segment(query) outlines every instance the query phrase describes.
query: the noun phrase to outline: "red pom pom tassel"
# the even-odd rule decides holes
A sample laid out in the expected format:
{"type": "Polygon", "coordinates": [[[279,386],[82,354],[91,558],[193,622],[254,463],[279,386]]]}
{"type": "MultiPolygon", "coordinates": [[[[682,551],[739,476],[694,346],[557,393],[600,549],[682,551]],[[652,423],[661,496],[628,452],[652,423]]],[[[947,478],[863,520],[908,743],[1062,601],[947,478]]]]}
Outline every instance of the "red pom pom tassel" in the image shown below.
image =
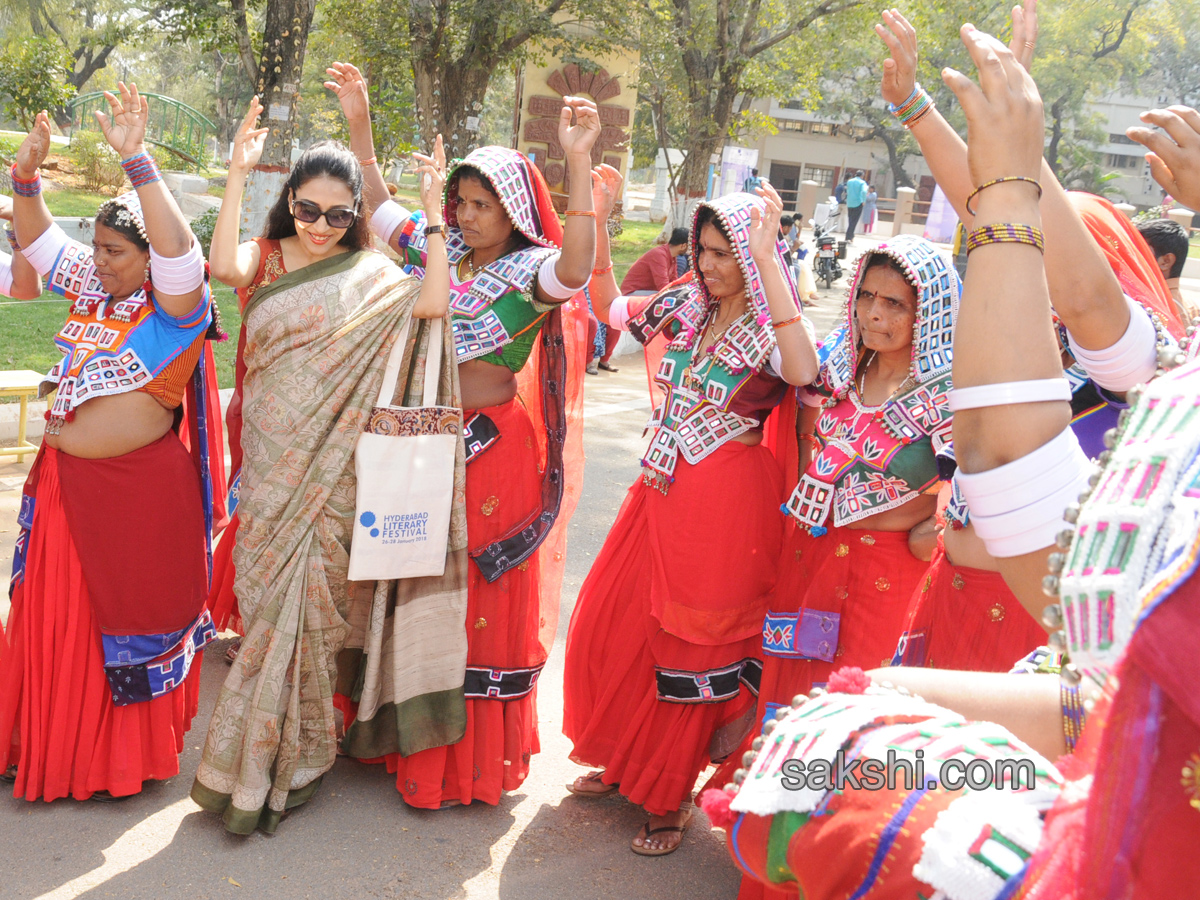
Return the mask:
{"type": "Polygon", "coordinates": [[[830,675],[826,689],[830,692],[853,694],[862,694],[872,683],[870,678],[860,667],[843,667],[830,675]]]}
{"type": "Polygon", "coordinates": [[[725,790],[711,789],[700,794],[697,802],[710,821],[712,825],[727,830],[736,820],[738,814],[730,809],[730,805],[734,796],[725,790]]]}

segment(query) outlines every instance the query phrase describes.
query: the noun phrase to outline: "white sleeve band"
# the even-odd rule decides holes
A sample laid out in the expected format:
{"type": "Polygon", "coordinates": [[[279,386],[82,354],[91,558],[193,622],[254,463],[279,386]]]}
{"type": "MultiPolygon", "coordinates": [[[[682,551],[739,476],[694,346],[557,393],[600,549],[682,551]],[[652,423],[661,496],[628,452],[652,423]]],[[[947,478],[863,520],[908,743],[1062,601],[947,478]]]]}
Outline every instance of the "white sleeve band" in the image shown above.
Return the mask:
{"type": "Polygon", "coordinates": [[[168,295],[183,295],[195,290],[203,284],[204,276],[204,258],[198,241],[193,237],[191,246],[183,255],[176,257],[166,257],[157,253],[152,245],[149,250],[151,265],[151,282],[155,291],[168,295]]]}
{"type": "Polygon", "coordinates": [[[954,412],[965,410],[997,406],[1062,400],[1069,402],[1072,398],[1070,383],[1064,378],[1058,378],[999,383],[952,389],[948,401],[948,408],[954,412]]]}
{"type": "Polygon", "coordinates": [[[985,472],[967,474],[960,468],[954,476],[965,499],[976,531],[993,557],[1004,558],[1026,554],[1052,545],[1058,533],[1067,527],[1063,515],[1067,506],[1075,502],[1084,490],[1093,465],[1083,452],[1073,431],[1069,427],[1046,444],[1026,456],[985,472]]]}
{"type": "Polygon", "coordinates": [[[13,279],[13,275],[11,265],[11,258],[6,254],[0,253],[0,294],[11,297],[13,279]]]}
{"type": "Polygon", "coordinates": [[[631,318],[629,310],[630,296],[621,295],[612,301],[608,313],[608,324],[612,327],[620,331],[629,331],[629,319],[631,318]]]}
{"type": "Polygon", "coordinates": [[[49,226],[38,238],[22,251],[26,259],[40,275],[45,276],[50,273],[57,260],[62,249],[71,242],[61,227],[54,223],[49,226]]]}
{"type": "Polygon", "coordinates": [[[538,270],[537,283],[545,295],[555,300],[566,300],[583,290],[583,286],[572,288],[565,285],[559,280],[556,270],[556,264],[561,257],[561,251],[556,250],[544,260],[538,270]]]}
{"type": "Polygon", "coordinates": [[[389,199],[383,203],[374,211],[370,223],[371,230],[386,243],[390,244],[395,230],[412,215],[408,210],[393,200],[389,199]]]}
{"type": "Polygon", "coordinates": [[[1148,312],[1138,303],[1126,295],[1125,299],[1130,311],[1130,322],[1125,332],[1119,340],[1107,349],[1089,350],[1077,346],[1074,337],[1068,334],[1071,352],[1090,378],[1100,387],[1115,392],[1126,392],[1138,384],[1150,381],[1156,375],[1158,354],[1156,330],[1148,312]]]}
{"type": "Polygon", "coordinates": [[[765,368],[768,373],[781,378],[782,376],[782,357],[780,349],[777,345],[773,349],[769,357],[765,368]]]}

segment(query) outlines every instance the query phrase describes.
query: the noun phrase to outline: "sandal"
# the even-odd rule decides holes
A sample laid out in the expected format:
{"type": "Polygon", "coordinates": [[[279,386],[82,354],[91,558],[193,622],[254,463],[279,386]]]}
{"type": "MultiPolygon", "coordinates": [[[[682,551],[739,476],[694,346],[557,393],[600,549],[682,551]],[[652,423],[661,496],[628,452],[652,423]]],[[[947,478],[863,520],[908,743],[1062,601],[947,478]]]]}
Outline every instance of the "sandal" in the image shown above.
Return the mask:
{"type": "Polygon", "coordinates": [[[674,846],[654,849],[631,842],[630,848],[635,854],[652,857],[658,857],[668,855],[674,852],[681,846],[683,837],[689,827],[692,816],[690,809],[687,816],[682,825],[676,826],[664,826],[657,828],[651,828],[651,820],[647,820],[635,837],[635,842],[639,837],[647,839],[657,834],[677,832],[680,836],[679,840],[674,846]]]}
{"type": "Polygon", "coordinates": [[[576,781],[566,785],[566,789],[575,796],[593,798],[606,796],[619,788],[617,784],[605,784],[602,780],[604,770],[596,770],[576,779],[576,781]],[[586,784],[595,784],[603,786],[604,790],[581,790],[576,788],[575,784],[581,781],[586,784]]]}
{"type": "Polygon", "coordinates": [[[15,765],[11,765],[0,774],[0,782],[14,784],[17,776],[17,766],[15,765]]]}
{"type": "Polygon", "coordinates": [[[130,794],[131,795],[114,796],[109,791],[103,790],[93,792],[89,799],[93,801],[104,803],[117,803],[127,801],[136,795],[130,794]]]}

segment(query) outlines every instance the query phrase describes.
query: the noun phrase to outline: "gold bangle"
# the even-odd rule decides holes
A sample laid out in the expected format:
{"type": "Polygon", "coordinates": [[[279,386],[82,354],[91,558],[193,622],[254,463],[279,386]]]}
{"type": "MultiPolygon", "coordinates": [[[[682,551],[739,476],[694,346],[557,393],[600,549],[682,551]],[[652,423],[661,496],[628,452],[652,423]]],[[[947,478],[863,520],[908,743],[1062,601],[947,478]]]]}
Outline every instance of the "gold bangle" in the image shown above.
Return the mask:
{"type": "Polygon", "coordinates": [[[781,329],[802,320],[804,317],[802,313],[797,313],[796,315],[782,322],[776,323],[773,322],[773,328],[777,330],[781,329]]]}
{"type": "Polygon", "coordinates": [[[565,216],[586,216],[595,218],[596,214],[594,210],[571,210],[569,209],[565,211],[565,216]]]}
{"type": "Polygon", "coordinates": [[[1006,176],[989,181],[976,187],[967,198],[965,202],[966,211],[973,216],[977,213],[971,206],[971,202],[976,196],[989,187],[1007,183],[1022,182],[1032,184],[1037,190],[1039,201],[1043,194],[1043,190],[1038,180],[1034,178],[1025,176],[1006,176]]]}

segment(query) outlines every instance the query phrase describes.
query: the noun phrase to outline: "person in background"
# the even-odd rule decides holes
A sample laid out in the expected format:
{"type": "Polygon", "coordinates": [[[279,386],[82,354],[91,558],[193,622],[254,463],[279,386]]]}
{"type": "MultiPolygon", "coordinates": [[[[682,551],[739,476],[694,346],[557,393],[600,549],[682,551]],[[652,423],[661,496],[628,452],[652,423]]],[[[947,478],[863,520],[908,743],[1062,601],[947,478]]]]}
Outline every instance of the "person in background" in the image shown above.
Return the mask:
{"type": "Polygon", "coordinates": [[[743,191],[747,193],[753,193],[763,183],[763,179],[759,176],[759,170],[756,168],[751,168],[751,174],[743,181],[743,191]]]}
{"type": "Polygon", "coordinates": [[[854,177],[847,182],[845,188],[845,203],[847,211],[847,227],[845,233],[847,242],[853,242],[857,226],[863,213],[865,200],[869,188],[863,177],[864,173],[862,170],[857,170],[854,177]]]}
{"type": "Polygon", "coordinates": [[[805,262],[800,249],[803,242],[800,237],[801,228],[793,216],[783,215],[780,221],[780,238],[786,246],[785,260],[796,282],[798,291],[804,305],[809,305],[818,298],[816,284],[809,266],[805,262]]]}
{"type": "Polygon", "coordinates": [[[1189,251],[1188,230],[1174,220],[1159,218],[1140,223],[1135,227],[1150,247],[1166,282],[1181,318],[1186,323],[1200,314],[1200,308],[1184,300],[1180,287],[1180,279],[1189,251]]]}
{"type": "Polygon", "coordinates": [[[866,196],[864,200],[861,223],[863,227],[863,233],[872,233],[877,215],[877,205],[878,195],[876,189],[872,186],[868,184],[866,196]]]}
{"type": "Polygon", "coordinates": [[[838,204],[837,216],[838,218],[836,230],[840,230],[845,231],[847,227],[846,206],[846,195],[847,185],[851,177],[848,172],[843,175],[842,181],[836,185],[833,192],[833,196],[838,204]]]}

